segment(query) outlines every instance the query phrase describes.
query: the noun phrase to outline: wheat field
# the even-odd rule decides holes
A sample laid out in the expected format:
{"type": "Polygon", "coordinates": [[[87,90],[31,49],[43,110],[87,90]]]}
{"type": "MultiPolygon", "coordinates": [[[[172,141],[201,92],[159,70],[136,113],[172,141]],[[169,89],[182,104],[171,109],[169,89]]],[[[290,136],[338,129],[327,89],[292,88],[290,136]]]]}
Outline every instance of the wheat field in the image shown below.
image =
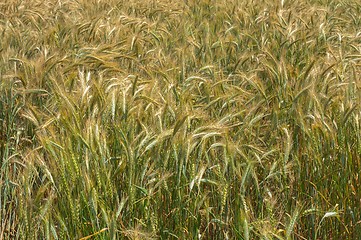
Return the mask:
{"type": "Polygon", "coordinates": [[[15,239],[99,239],[286,239],[361,239],[361,2],[354,0],[187,0],[182,1],[160,0],[6,0],[0,4],[0,240],[15,239]]]}

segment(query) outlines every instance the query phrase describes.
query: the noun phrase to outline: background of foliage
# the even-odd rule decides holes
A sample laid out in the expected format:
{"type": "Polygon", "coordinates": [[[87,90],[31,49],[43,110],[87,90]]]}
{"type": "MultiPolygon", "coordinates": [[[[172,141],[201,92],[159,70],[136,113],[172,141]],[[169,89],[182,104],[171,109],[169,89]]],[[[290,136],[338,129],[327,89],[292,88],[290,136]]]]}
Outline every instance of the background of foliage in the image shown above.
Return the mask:
{"type": "Polygon", "coordinates": [[[360,114],[361,80],[361,6],[359,1],[326,0],[260,1],[244,0],[157,1],[33,0],[11,0],[0,3],[0,218],[0,239],[273,239],[361,239],[360,155],[361,151],[360,114]]]}

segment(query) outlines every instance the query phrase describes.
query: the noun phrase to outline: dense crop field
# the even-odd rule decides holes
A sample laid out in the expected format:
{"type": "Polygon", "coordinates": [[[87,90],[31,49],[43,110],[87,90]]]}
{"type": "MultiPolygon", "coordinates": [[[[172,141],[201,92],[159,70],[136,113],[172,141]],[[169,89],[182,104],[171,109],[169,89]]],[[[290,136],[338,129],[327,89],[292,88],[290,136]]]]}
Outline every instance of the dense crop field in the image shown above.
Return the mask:
{"type": "Polygon", "coordinates": [[[143,1],[133,0],[6,0],[0,4],[0,240],[15,239],[303,239],[361,239],[361,3],[356,0],[238,0],[190,0],[186,1],[156,0],[143,1]]]}

